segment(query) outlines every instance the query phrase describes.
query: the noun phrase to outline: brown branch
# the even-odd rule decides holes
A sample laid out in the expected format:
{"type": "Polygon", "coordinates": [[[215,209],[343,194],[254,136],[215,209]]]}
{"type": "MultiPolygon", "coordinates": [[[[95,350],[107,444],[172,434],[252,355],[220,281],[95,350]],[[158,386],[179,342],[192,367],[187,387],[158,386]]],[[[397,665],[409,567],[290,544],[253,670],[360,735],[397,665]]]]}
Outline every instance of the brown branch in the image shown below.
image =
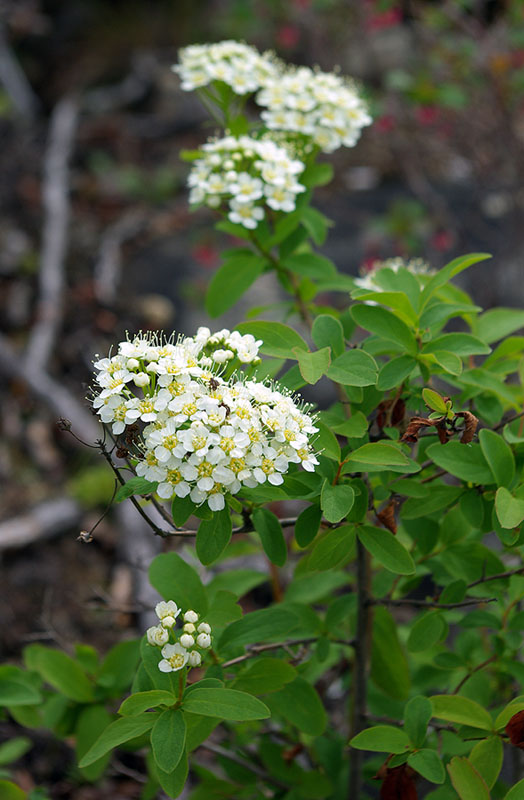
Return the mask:
{"type": "Polygon", "coordinates": [[[37,306],[37,319],[31,331],[26,353],[26,359],[29,370],[37,372],[45,372],[61,324],[63,311],[64,264],[68,241],[68,226],[70,213],[69,192],[69,164],[78,118],[78,104],[72,97],[65,97],[57,103],[50,119],[47,147],[44,156],[42,194],[44,216],[42,249],[39,273],[39,296],[37,306]]]}
{"type": "Polygon", "coordinates": [[[498,658],[496,654],[491,656],[487,659],[469,671],[463,678],[459,683],[452,693],[453,695],[457,694],[470,677],[474,674],[482,669],[487,666],[498,658]]]}
{"type": "Polygon", "coordinates": [[[495,580],[508,578],[512,576],[524,573],[524,566],[501,573],[499,573],[483,577],[474,581],[467,586],[468,589],[480,584],[483,583],[495,580]]]}
{"type": "MultiPolygon", "coordinates": [[[[244,654],[221,664],[222,668],[237,665],[257,656],[264,652],[283,648],[285,649],[292,646],[310,644],[316,642],[319,636],[300,639],[283,641],[275,643],[260,645],[254,645],[244,654]]],[[[351,647],[355,647],[355,640],[331,639],[335,643],[351,647]]]]}
{"type": "MultiPolygon", "coordinates": [[[[368,593],[369,567],[369,557],[361,542],[357,538],[357,615],[352,693],[351,726],[350,739],[362,730],[365,724],[367,709],[367,684],[369,653],[372,603],[368,593]]],[[[350,754],[349,797],[356,798],[360,797],[363,778],[362,772],[363,758],[363,751],[352,747],[350,754]]]]}
{"type": "Polygon", "coordinates": [[[397,607],[402,606],[410,606],[424,608],[447,609],[452,609],[487,603],[495,602],[497,598],[481,598],[475,599],[471,598],[455,603],[440,603],[437,601],[429,601],[413,599],[376,599],[369,601],[369,605],[380,605],[397,607]]]}

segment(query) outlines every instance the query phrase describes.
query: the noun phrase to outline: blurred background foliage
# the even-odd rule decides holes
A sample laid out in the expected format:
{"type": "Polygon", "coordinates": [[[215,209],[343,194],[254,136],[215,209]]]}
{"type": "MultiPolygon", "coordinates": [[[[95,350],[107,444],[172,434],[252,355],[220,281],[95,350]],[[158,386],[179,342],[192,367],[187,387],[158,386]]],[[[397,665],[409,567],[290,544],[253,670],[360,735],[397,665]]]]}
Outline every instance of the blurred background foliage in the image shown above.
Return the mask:
{"type": "MultiPolygon", "coordinates": [[[[89,547],[76,541],[79,529],[92,527],[111,498],[114,483],[107,469],[55,423],[62,412],[55,389],[64,389],[91,434],[85,397],[94,353],[104,353],[129,330],[162,328],[190,333],[207,321],[202,300],[225,241],[212,231],[210,210],[189,214],[181,150],[199,145],[214,129],[202,127],[206,116],[193,93],[184,94],[170,69],[179,46],[236,37],[262,49],[273,49],[286,61],[340,70],[361,82],[375,120],[354,149],[341,148],[332,158],[336,179],[317,193],[317,206],[336,222],[325,249],[341,270],[356,275],[378,258],[420,255],[437,268],[459,254],[476,250],[494,253],[494,260],[476,268],[467,287],[479,305],[521,306],[524,300],[522,222],[524,206],[524,0],[359,0],[199,0],[3,0],[0,5],[0,171],[0,371],[2,410],[0,418],[0,548],[3,586],[9,599],[0,611],[4,656],[16,657],[27,641],[91,641],[102,647],[136,628],[136,589],[142,565],[159,549],[147,530],[140,546],[137,519],[121,508],[103,518],[89,547]],[[45,165],[53,119],[63,101],[72,103],[77,113],[67,177],[70,216],[54,305],[57,316],[56,337],[47,365],[31,365],[23,356],[42,309],[42,245],[51,224],[45,212],[45,165]]],[[[232,310],[225,323],[234,326],[248,306],[278,301],[277,287],[263,281],[244,307],[232,310]]],[[[35,776],[45,782],[52,758],[18,777],[29,789],[35,776]]],[[[67,780],[61,796],[72,796],[67,780]]],[[[254,595],[253,607],[264,600],[254,595]]]]}

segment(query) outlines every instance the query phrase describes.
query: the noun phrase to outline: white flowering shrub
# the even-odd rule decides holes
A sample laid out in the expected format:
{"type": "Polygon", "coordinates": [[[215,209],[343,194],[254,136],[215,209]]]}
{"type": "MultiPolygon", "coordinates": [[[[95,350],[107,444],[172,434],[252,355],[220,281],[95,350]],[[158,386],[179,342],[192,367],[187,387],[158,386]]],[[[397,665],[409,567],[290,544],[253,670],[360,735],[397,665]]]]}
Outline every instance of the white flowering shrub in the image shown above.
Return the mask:
{"type": "Polygon", "coordinates": [[[191,203],[208,205],[213,208],[222,209],[227,205],[227,218],[233,223],[240,225],[249,230],[255,229],[266,214],[268,208],[277,211],[292,212],[295,208],[297,195],[306,190],[298,180],[305,167],[304,163],[291,155],[285,148],[268,139],[257,140],[247,136],[235,137],[229,136],[222,139],[210,141],[202,146],[202,157],[196,158],[188,179],[188,184],[191,188],[189,199],[191,203]]]}
{"type": "MultiPolygon", "coordinates": [[[[34,643],[24,648],[24,667],[0,666],[0,693],[10,725],[30,733],[47,726],[72,751],[67,770],[100,793],[108,770],[124,770],[144,798],[167,797],[291,800],[368,800],[522,800],[524,786],[516,753],[524,747],[522,628],[524,521],[524,336],[524,310],[494,309],[484,313],[452,280],[487,254],[462,255],[437,271],[418,261],[386,260],[354,280],[316,250],[325,240],[331,222],[310,204],[314,187],[330,181],[332,171],[318,153],[354,143],[369,117],[354,87],[337,75],[286,67],[244,45],[226,43],[185,48],[178,69],[186,89],[196,88],[222,125],[217,139],[198,150],[190,175],[192,201],[214,206],[222,216],[216,230],[236,238],[206,290],[206,311],[213,318],[232,308],[261,275],[273,275],[285,297],[269,309],[254,308],[235,330],[200,328],[193,337],[134,334],[96,362],[91,402],[105,432],[97,444],[119,484],[114,502],[131,501],[156,535],[181,544],[181,551],[160,553],[149,566],[149,580],[162,599],[155,606],[155,622],[140,639],[117,643],[102,660],[86,645],[64,651],[34,643]],[[294,392],[323,380],[327,407],[314,412],[294,392]],[[246,90],[267,110],[256,121],[241,112],[246,90]]],[[[0,777],[0,792],[17,799],[25,793],[0,777]]],[[[20,753],[20,736],[6,751],[20,753]]]]}

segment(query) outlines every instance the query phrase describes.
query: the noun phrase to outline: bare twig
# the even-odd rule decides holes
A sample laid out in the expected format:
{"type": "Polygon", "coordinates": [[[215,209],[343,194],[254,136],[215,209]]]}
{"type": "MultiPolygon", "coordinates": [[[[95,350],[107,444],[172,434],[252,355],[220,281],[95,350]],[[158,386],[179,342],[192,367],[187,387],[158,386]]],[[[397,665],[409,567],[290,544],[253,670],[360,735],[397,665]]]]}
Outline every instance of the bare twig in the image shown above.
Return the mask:
{"type": "Polygon", "coordinates": [[[521,567],[501,573],[499,573],[483,577],[474,581],[468,585],[468,589],[483,583],[495,580],[503,579],[512,577],[513,575],[524,574],[524,566],[521,567]]]}
{"type": "MultiPolygon", "coordinates": [[[[254,645],[250,647],[247,653],[225,662],[221,664],[222,669],[231,666],[236,665],[252,658],[256,657],[265,652],[278,649],[284,649],[295,646],[311,644],[317,641],[319,637],[310,637],[302,639],[290,640],[260,645],[254,645]]],[[[354,640],[347,640],[334,639],[335,643],[352,647],[356,646],[354,640]]]]}
{"type": "Polygon", "coordinates": [[[62,498],[42,503],[36,506],[27,513],[4,522],[0,524],[0,551],[25,546],[29,544],[56,536],[77,525],[82,513],[80,508],[74,500],[67,498],[62,498]]]}
{"type": "Polygon", "coordinates": [[[28,365],[12,347],[5,337],[0,336],[0,371],[9,378],[15,378],[24,382],[37,397],[41,398],[56,415],[67,418],[82,438],[88,441],[93,441],[99,434],[99,428],[92,416],[75,397],[61,383],[43,372],[37,372],[30,369],[28,365]]]}
{"type": "Polygon", "coordinates": [[[94,286],[96,297],[100,302],[109,304],[113,302],[117,292],[121,274],[122,259],[121,250],[122,244],[127,240],[136,236],[144,225],[145,219],[142,212],[134,210],[124,216],[114,224],[108,227],[102,236],[98,257],[94,269],[94,286]]]}
{"type": "Polygon", "coordinates": [[[254,774],[268,783],[283,789],[288,790],[289,786],[268,773],[252,761],[247,760],[238,756],[235,752],[209,742],[204,742],[199,747],[219,756],[226,758],[254,774]]]}
{"type": "Polygon", "coordinates": [[[451,609],[487,603],[495,602],[497,598],[481,598],[475,599],[471,598],[455,603],[440,603],[437,601],[431,601],[412,599],[375,599],[369,602],[373,605],[395,606],[393,607],[404,606],[408,606],[424,608],[451,609]]]}
{"type": "Polygon", "coordinates": [[[17,60],[10,47],[6,33],[4,23],[0,19],[0,80],[19,116],[30,122],[35,118],[39,107],[39,102],[17,60]]]}
{"type": "Polygon", "coordinates": [[[468,672],[459,683],[454,690],[452,694],[457,694],[463,686],[469,679],[471,676],[482,669],[487,666],[498,658],[497,654],[494,654],[484,661],[475,667],[468,671],[468,672]]]}
{"type": "MultiPolygon", "coordinates": [[[[367,708],[367,682],[369,651],[371,602],[368,594],[369,564],[369,558],[366,550],[357,538],[357,616],[355,646],[355,655],[353,675],[351,719],[351,737],[356,735],[363,727],[365,723],[367,708]]],[[[362,770],[362,751],[353,747],[350,752],[349,797],[359,798],[363,779],[362,770]]]]}
{"type": "Polygon", "coordinates": [[[39,273],[39,295],[36,321],[31,331],[26,357],[28,368],[33,371],[44,373],[61,324],[63,309],[62,297],[64,282],[64,261],[67,248],[69,213],[69,164],[78,118],[78,103],[71,97],[65,97],[57,103],[51,117],[46,151],[44,157],[44,170],[42,188],[44,217],[42,250],[39,273]]]}

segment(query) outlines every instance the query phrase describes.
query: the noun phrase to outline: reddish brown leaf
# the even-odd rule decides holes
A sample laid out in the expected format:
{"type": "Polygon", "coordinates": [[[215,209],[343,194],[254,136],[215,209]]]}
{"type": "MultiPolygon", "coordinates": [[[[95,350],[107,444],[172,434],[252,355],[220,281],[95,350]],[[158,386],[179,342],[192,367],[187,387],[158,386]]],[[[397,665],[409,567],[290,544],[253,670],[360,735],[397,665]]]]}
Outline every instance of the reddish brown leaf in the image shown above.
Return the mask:
{"type": "Polygon", "coordinates": [[[446,444],[452,436],[447,429],[445,419],[435,420],[435,426],[437,430],[438,437],[441,444],[446,444]]]}
{"type": "Polygon", "coordinates": [[[520,749],[524,749],[524,711],[520,711],[513,715],[507,724],[505,730],[512,744],[520,749]]]}
{"type": "Polygon", "coordinates": [[[421,428],[434,426],[435,422],[422,417],[412,417],[410,420],[407,428],[400,440],[406,442],[415,443],[418,441],[419,433],[421,428]]]}
{"type": "Polygon", "coordinates": [[[405,402],[400,398],[395,399],[384,400],[378,405],[376,419],[377,425],[380,430],[387,426],[397,426],[403,421],[405,413],[405,402]]]}
{"type": "Polygon", "coordinates": [[[465,444],[469,443],[473,440],[479,421],[477,417],[469,411],[456,413],[456,417],[462,417],[464,420],[464,429],[460,441],[465,444]]]}
{"type": "Polygon", "coordinates": [[[397,534],[397,525],[395,513],[398,502],[396,498],[392,498],[384,508],[376,514],[377,518],[385,528],[386,528],[394,534],[397,534]]]}
{"type": "Polygon", "coordinates": [[[415,771],[405,764],[389,769],[381,787],[380,796],[383,800],[418,800],[418,796],[415,784],[414,776],[416,775],[415,771]]]}

